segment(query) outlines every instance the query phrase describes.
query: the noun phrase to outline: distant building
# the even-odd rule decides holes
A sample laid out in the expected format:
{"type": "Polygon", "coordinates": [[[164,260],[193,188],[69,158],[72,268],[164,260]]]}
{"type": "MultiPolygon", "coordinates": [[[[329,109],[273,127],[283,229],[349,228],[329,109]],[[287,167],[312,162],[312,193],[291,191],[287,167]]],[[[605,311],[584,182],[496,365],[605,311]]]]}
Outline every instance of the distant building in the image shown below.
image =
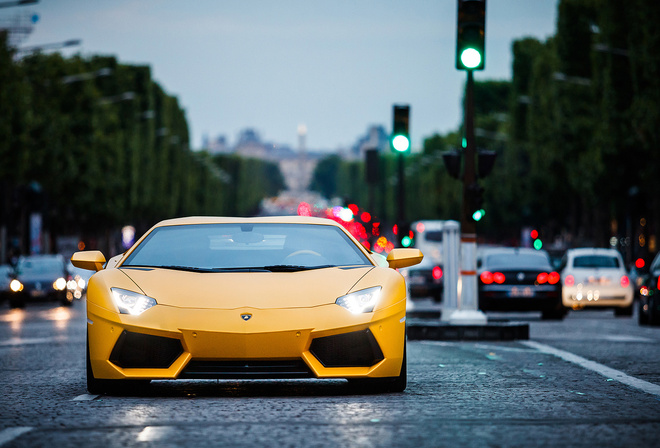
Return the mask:
{"type": "Polygon", "coordinates": [[[355,144],[351,148],[348,157],[352,159],[364,159],[364,154],[367,149],[377,148],[379,152],[384,152],[389,150],[389,136],[383,125],[371,125],[363,136],[359,137],[355,144]]]}

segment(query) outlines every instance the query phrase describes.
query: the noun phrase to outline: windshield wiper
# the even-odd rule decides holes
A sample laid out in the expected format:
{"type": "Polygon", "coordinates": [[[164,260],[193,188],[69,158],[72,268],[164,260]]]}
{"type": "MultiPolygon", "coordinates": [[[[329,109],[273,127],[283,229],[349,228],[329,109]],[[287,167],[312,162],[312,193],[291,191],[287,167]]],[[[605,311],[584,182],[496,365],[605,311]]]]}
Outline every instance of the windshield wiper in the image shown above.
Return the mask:
{"type": "Polygon", "coordinates": [[[215,270],[213,269],[204,268],[188,266],[172,265],[165,265],[161,266],[151,266],[151,268],[157,268],[177,270],[195,272],[215,272],[215,270]]]}
{"type": "Polygon", "coordinates": [[[262,268],[271,272],[293,272],[309,270],[321,269],[323,268],[334,267],[334,265],[323,265],[313,266],[291,265],[273,265],[269,266],[265,266],[262,268]]]}

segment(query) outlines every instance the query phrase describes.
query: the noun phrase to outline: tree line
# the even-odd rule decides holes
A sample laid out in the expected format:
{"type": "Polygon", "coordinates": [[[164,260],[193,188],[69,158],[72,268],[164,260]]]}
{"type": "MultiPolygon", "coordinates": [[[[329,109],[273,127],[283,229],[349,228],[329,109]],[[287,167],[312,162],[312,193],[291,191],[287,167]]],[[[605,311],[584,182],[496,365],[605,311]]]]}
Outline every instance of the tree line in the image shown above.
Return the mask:
{"type": "MultiPolygon", "coordinates": [[[[560,0],[556,33],[545,41],[532,38],[522,38],[512,43],[513,75],[511,80],[480,80],[475,83],[475,97],[477,147],[497,151],[497,160],[492,174],[480,181],[485,188],[485,218],[477,225],[482,241],[519,243],[522,228],[537,227],[548,244],[556,240],[564,246],[590,245],[607,246],[616,239],[616,245],[634,256],[646,256],[657,251],[655,239],[660,226],[659,181],[660,159],[657,155],[660,139],[660,27],[660,3],[641,0],[560,0]]],[[[462,128],[445,135],[434,135],[424,140],[423,152],[410,155],[406,160],[406,216],[410,219],[458,219],[461,202],[461,184],[449,176],[441,158],[442,152],[461,147],[462,128]]],[[[319,164],[314,180],[315,189],[365,202],[368,185],[364,181],[364,163],[329,158],[319,164]]],[[[384,153],[381,159],[381,180],[376,189],[376,212],[389,221],[395,219],[396,156],[384,153]]]]}
{"type": "Polygon", "coordinates": [[[274,195],[284,188],[284,182],[277,166],[269,162],[192,151],[186,115],[177,98],[167,93],[160,84],[154,81],[149,66],[122,64],[112,56],[72,57],[66,58],[58,53],[49,54],[37,53],[17,58],[14,49],[8,46],[6,33],[0,33],[0,199],[0,227],[3,231],[6,246],[21,253],[29,252],[29,221],[31,213],[40,213],[52,251],[57,235],[79,235],[97,246],[110,248],[121,226],[132,225],[141,233],[161,219],[190,215],[250,215],[257,211],[262,198],[274,195]]]}

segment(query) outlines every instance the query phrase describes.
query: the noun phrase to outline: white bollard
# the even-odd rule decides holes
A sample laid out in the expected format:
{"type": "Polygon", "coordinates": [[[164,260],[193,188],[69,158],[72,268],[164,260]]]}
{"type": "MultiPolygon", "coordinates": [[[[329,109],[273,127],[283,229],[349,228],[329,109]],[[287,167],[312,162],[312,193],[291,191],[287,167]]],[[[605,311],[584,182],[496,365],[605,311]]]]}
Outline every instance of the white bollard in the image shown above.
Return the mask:
{"type": "Polygon", "coordinates": [[[454,311],[449,318],[449,323],[453,325],[487,325],[487,317],[482,311],[478,310],[478,297],[476,266],[476,235],[461,235],[461,279],[462,287],[459,302],[458,310],[454,311]]]}
{"type": "Polygon", "coordinates": [[[443,301],[441,316],[441,321],[449,322],[450,317],[458,308],[458,291],[459,269],[459,238],[460,226],[457,221],[446,221],[443,226],[442,230],[443,270],[444,268],[443,283],[443,301]]]}

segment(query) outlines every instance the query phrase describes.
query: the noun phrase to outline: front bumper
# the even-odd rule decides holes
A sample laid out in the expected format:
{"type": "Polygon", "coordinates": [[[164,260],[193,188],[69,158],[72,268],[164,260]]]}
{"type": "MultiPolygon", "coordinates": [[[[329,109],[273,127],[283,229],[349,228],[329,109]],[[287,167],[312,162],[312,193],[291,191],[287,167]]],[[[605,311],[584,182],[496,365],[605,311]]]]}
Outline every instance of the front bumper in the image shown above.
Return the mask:
{"type": "Polygon", "coordinates": [[[90,359],[95,378],[101,379],[249,378],[296,378],[305,377],[330,378],[393,377],[399,375],[402,363],[405,340],[405,300],[378,312],[355,315],[334,304],[311,308],[265,310],[249,308],[230,310],[186,309],[157,305],[139,316],[131,316],[110,311],[88,302],[88,326],[90,359]],[[241,314],[252,314],[251,319],[243,321],[241,314]]]}

